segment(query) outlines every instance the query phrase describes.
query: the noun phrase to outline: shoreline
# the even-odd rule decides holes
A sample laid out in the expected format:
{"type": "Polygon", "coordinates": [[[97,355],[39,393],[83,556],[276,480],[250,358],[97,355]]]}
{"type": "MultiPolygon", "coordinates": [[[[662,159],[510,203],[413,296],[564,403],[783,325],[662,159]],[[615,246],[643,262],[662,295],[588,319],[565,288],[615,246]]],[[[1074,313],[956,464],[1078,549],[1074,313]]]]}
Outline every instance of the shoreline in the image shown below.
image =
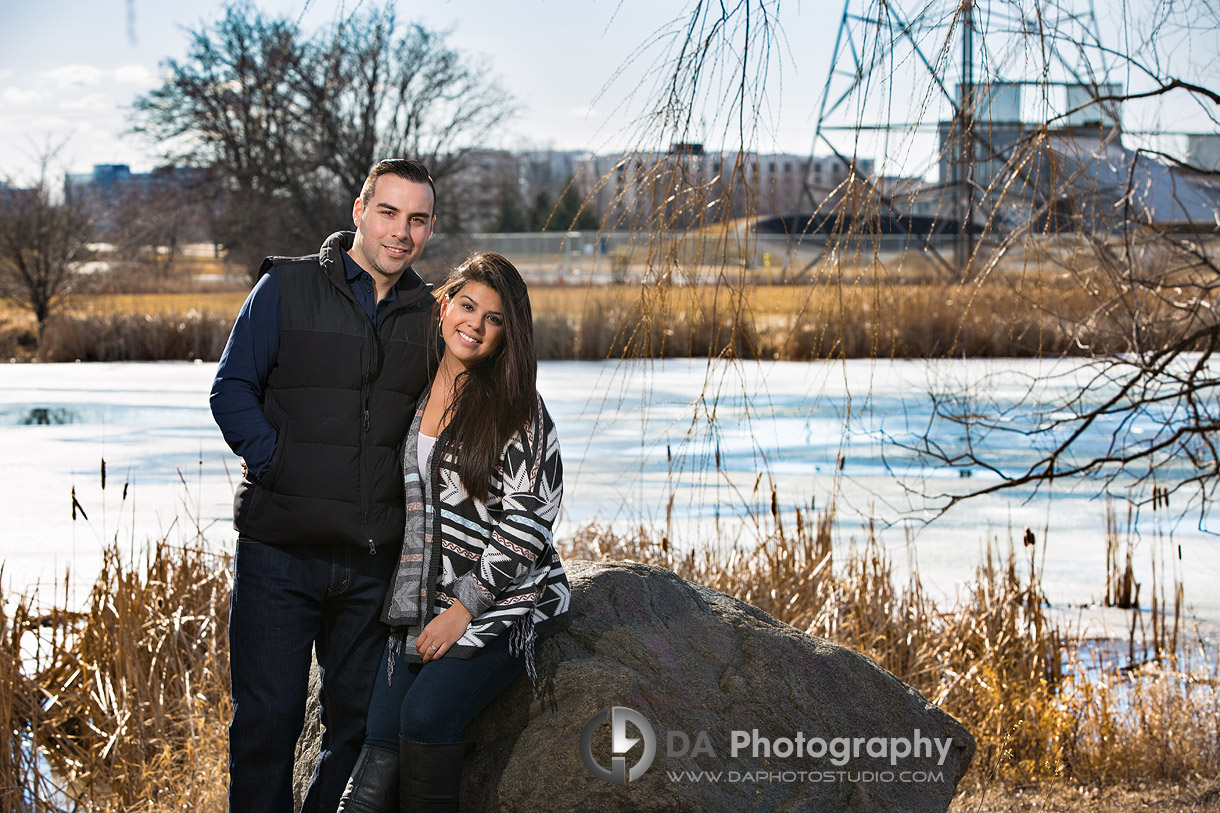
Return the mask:
{"type": "MultiPolygon", "coordinates": [[[[836,547],[845,551],[873,529],[900,573],[914,562],[927,588],[948,600],[957,592],[989,548],[1001,551],[1028,526],[1046,563],[1042,583],[1054,610],[1073,622],[1104,613],[1107,556],[1105,502],[1083,483],[1074,491],[1061,482],[1051,494],[1022,493],[963,504],[925,525],[901,487],[902,469],[870,445],[878,430],[864,423],[845,433],[846,410],[867,420],[870,409],[916,423],[923,419],[879,388],[907,391],[909,377],[927,372],[923,362],[724,363],[712,374],[706,362],[671,360],[645,363],[544,362],[539,385],[560,429],[572,482],[558,533],[569,536],[591,521],[623,534],[644,522],[681,548],[752,548],[772,510],[771,487],[785,527],[792,529],[797,511],[835,506],[836,547]],[[718,395],[716,424],[691,427],[690,395],[725,380],[760,394],[748,399],[718,395]],[[852,393],[873,388],[875,396],[852,397],[852,393]]],[[[130,542],[167,527],[178,517],[210,527],[220,539],[228,535],[237,464],[212,422],[206,401],[212,370],[207,363],[136,362],[0,367],[5,393],[0,400],[0,439],[10,451],[8,465],[0,464],[0,486],[21,509],[12,516],[6,535],[5,585],[57,584],[65,564],[96,561],[103,544],[117,536],[130,542]],[[20,409],[75,408],[82,423],[20,427],[20,409]],[[72,520],[72,491],[89,519],[72,520]],[[107,487],[101,487],[99,465],[107,461],[107,487]]],[[[1141,605],[1150,608],[1154,554],[1158,590],[1171,597],[1175,573],[1184,580],[1187,606],[1212,629],[1220,626],[1220,550],[1211,535],[1171,522],[1160,512],[1146,516],[1139,535],[1118,529],[1120,552],[1132,544],[1135,580],[1144,584],[1141,605]],[[1184,559],[1177,563],[1175,544],[1181,544],[1184,559]]],[[[946,490],[981,482],[914,470],[928,489],[946,490]]],[[[989,362],[952,363],[955,377],[986,373],[989,362]]],[[[1122,637],[1125,619],[1102,625],[1122,637]]]]}

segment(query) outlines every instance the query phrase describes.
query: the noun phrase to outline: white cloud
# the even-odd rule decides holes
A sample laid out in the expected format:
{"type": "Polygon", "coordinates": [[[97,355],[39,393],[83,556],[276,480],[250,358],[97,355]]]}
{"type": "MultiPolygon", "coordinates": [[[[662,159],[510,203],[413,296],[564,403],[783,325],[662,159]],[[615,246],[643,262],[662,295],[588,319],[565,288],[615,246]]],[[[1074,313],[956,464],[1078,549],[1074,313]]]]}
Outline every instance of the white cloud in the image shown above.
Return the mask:
{"type": "Polygon", "coordinates": [[[113,77],[114,81],[121,84],[134,85],[138,87],[151,88],[159,85],[157,74],[146,66],[138,64],[131,64],[114,68],[113,77]]]}
{"type": "Polygon", "coordinates": [[[52,134],[63,134],[71,131],[75,125],[74,121],[69,118],[52,113],[41,113],[29,117],[23,121],[23,132],[30,136],[52,134]]]}
{"type": "Polygon", "coordinates": [[[68,65],[46,71],[42,75],[52,81],[61,89],[67,89],[99,86],[105,78],[105,72],[93,66],[85,65],[68,65]]]}
{"type": "Polygon", "coordinates": [[[31,106],[41,101],[44,97],[42,93],[36,90],[25,88],[6,87],[3,91],[0,91],[0,103],[6,106],[22,107],[23,106],[31,106]]]}
{"type": "Polygon", "coordinates": [[[63,100],[58,107],[62,110],[79,111],[110,111],[115,109],[115,102],[111,97],[101,93],[93,93],[63,100]]]}

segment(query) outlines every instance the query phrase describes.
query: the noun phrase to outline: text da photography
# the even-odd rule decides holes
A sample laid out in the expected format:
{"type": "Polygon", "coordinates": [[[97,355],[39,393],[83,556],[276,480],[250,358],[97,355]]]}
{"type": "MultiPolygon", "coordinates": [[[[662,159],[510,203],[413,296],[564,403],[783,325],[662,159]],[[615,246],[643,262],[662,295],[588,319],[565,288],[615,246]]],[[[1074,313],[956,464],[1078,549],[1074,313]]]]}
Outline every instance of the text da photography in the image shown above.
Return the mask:
{"type": "Polygon", "coordinates": [[[917,783],[945,781],[941,769],[950,752],[952,739],[925,736],[917,727],[909,736],[841,737],[801,731],[774,734],[755,729],[718,732],[705,730],[689,731],[656,727],[641,713],[628,707],[615,706],[592,715],[583,729],[580,746],[583,763],[595,777],[620,785],[639,779],[656,765],[671,782],[892,782],[917,783]]]}

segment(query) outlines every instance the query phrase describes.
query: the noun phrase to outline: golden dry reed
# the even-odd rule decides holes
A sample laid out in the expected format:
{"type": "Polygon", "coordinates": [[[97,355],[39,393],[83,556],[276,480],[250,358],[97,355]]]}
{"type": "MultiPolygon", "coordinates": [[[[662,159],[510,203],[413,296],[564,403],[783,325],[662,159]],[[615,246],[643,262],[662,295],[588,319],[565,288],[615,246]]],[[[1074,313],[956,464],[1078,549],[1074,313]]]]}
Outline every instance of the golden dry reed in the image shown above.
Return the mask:
{"type": "MultiPolygon", "coordinates": [[[[798,512],[789,528],[773,497],[772,514],[759,522],[762,543],[711,544],[679,553],[667,536],[643,530],[625,535],[590,526],[563,543],[566,556],[600,560],[631,559],[669,567],[682,576],[744,600],[803,631],[852,647],[871,657],[962,721],[978,740],[979,751],[971,770],[972,782],[1063,780],[1090,786],[1197,781],[1220,773],[1220,684],[1215,675],[1186,672],[1176,654],[1164,653],[1139,669],[1111,670],[1089,662],[1085,642],[1047,615],[1035,557],[989,551],[953,607],[939,607],[926,595],[916,571],[900,580],[871,528],[864,528],[864,542],[835,543],[833,513],[798,512]]],[[[229,702],[225,621],[231,574],[228,558],[202,553],[199,539],[189,546],[156,542],[141,561],[126,561],[112,546],[82,613],[35,613],[25,598],[0,602],[0,628],[5,654],[0,669],[5,744],[0,765],[0,805],[12,811],[167,811],[224,809],[229,702]]]]}
{"type": "Polygon", "coordinates": [[[13,604],[0,600],[0,646],[3,650],[0,660],[0,722],[3,726],[5,743],[0,750],[0,809],[11,811],[31,809],[26,800],[47,795],[51,790],[45,786],[49,778],[41,770],[36,755],[35,730],[29,724],[39,718],[41,693],[37,684],[23,669],[23,644],[27,631],[37,626],[39,620],[32,616],[28,602],[22,601],[13,604]]]}
{"type": "Polygon", "coordinates": [[[227,723],[230,709],[226,625],[230,577],[228,560],[189,546],[177,546],[158,541],[140,562],[126,562],[113,544],[104,553],[102,569],[82,612],[33,615],[30,601],[19,598],[7,637],[2,692],[36,700],[6,706],[6,754],[0,787],[13,789],[2,809],[16,811],[223,810],[226,805],[227,723]],[[25,638],[26,669],[21,666],[17,640],[25,638]]]}
{"type": "MultiPolygon", "coordinates": [[[[903,280],[891,273],[789,285],[769,285],[723,277],[710,284],[676,285],[669,276],[636,285],[531,287],[539,358],[551,360],[597,360],[626,357],[706,357],[797,360],[864,358],[1024,357],[1123,353],[1132,350],[1132,332],[1123,314],[1098,309],[1101,286],[1093,292],[1076,277],[1014,272],[968,283],[925,279],[903,280]]],[[[32,318],[0,308],[0,358],[38,359],[44,362],[217,359],[245,292],[163,293],[81,295],[48,321],[40,340],[32,318]]],[[[1141,342],[1161,342],[1154,326],[1141,335],[1141,342]]],[[[1173,312],[1171,301],[1149,304],[1150,308],[1173,312]]]]}

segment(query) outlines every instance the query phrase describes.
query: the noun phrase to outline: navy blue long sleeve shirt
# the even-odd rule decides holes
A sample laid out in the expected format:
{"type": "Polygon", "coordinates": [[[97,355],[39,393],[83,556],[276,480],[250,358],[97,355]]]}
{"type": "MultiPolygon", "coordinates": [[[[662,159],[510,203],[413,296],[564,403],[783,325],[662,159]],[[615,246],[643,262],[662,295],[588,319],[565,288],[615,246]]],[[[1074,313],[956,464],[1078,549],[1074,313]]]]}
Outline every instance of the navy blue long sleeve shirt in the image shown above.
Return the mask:
{"type": "MultiPolygon", "coordinates": [[[[267,474],[278,436],[263,414],[262,397],[268,377],[277,360],[282,322],[280,291],[278,276],[273,265],[257,282],[239,312],[220,360],[210,395],[210,405],[214,418],[230,448],[245,461],[249,470],[257,477],[267,474]]],[[[344,262],[345,278],[354,297],[375,327],[388,307],[398,296],[397,281],[384,300],[377,302],[373,278],[346,253],[342,252],[344,262]]]]}

